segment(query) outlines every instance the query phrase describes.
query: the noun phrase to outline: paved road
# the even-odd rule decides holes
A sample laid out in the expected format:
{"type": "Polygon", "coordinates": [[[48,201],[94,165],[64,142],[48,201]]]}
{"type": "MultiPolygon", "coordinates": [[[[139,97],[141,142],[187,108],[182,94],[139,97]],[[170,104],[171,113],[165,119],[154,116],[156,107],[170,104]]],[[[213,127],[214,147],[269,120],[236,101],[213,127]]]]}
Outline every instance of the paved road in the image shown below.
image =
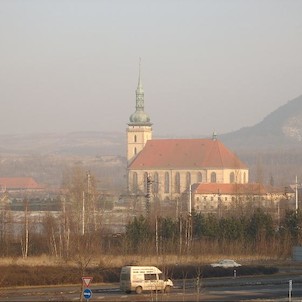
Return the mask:
{"type": "MultiPolygon", "coordinates": [[[[302,275],[290,274],[283,275],[250,277],[224,278],[202,279],[199,287],[196,286],[196,280],[178,280],[174,281],[175,287],[172,292],[168,294],[157,293],[144,293],[140,295],[134,294],[127,295],[119,290],[118,284],[96,285],[91,285],[92,297],[88,302],[99,301],[241,301],[260,300],[288,301],[289,280],[292,280],[293,287],[292,296],[292,301],[302,301],[302,275]]],[[[0,301],[75,301],[86,300],[82,297],[81,286],[43,287],[15,288],[0,289],[0,301]]]]}

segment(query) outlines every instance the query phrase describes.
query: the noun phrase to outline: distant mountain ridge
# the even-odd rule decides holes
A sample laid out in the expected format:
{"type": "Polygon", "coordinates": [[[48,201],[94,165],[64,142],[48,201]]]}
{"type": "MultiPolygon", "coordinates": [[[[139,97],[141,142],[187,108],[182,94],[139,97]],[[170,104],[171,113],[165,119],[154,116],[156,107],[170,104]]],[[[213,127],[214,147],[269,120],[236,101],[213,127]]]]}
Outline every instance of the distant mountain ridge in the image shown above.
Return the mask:
{"type": "Polygon", "coordinates": [[[93,156],[106,155],[113,155],[120,156],[125,154],[126,144],[125,136],[118,132],[102,132],[92,131],[86,132],[76,132],[59,134],[57,133],[26,134],[6,135],[0,135],[0,154],[5,155],[20,155],[28,154],[32,155],[39,154],[44,154],[48,155],[52,154],[61,155],[93,156]]]}
{"type": "Polygon", "coordinates": [[[289,101],[284,105],[280,107],[268,115],[259,123],[251,127],[245,127],[230,133],[220,135],[219,137],[225,144],[231,148],[240,149],[258,149],[285,148],[302,147],[302,95],[290,101],[289,101]]]}

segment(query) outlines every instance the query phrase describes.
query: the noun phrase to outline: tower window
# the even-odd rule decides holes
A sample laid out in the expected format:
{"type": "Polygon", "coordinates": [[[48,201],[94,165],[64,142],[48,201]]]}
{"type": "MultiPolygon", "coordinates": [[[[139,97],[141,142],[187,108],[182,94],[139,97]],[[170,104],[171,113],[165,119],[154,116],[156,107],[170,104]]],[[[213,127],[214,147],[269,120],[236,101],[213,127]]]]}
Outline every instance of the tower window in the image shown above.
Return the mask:
{"type": "Polygon", "coordinates": [[[137,148],[135,146],[134,151],[134,155],[138,154],[137,153],[137,148]]]}
{"type": "Polygon", "coordinates": [[[174,192],[176,193],[180,193],[180,173],[178,172],[176,172],[175,177],[175,183],[174,192]]]}
{"type": "Polygon", "coordinates": [[[144,192],[147,193],[147,182],[148,174],[146,171],[144,174],[144,192]]]}
{"type": "Polygon", "coordinates": [[[191,184],[191,176],[190,172],[187,172],[186,175],[186,187],[189,187],[191,184]]]}
{"type": "Polygon", "coordinates": [[[202,182],[202,174],[203,173],[199,172],[197,174],[197,182],[202,182]]]}
{"type": "Polygon", "coordinates": [[[154,174],[153,188],[153,192],[156,193],[158,193],[159,180],[158,179],[158,174],[156,171],[154,174]]]}
{"type": "Polygon", "coordinates": [[[165,187],[164,193],[169,193],[170,188],[169,181],[169,173],[167,172],[165,172],[165,183],[164,181],[165,186],[164,189],[165,187]]]}
{"type": "Polygon", "coordinates": [[[137,141],[137,137],[138,136],[134,135],[134,140],[135,144],[137,141]]]}
{"type": "Polygon", "coordinates": [[[213,172],[211,174],[211,183],[216,183],[216,174],[217,173],[213,172]]]}
{"type": "Polygon", "coordinates": [[[137,185],[138,187],[138,183],[137,179],[138,181],[137,174],[135,171],[133,174],[133,192],[136,193],[138,189],[137,185]]]}
{"type": "Polygon", "coordinates": [[[234,172],[231,172],[230,175],[230,183],[234,183],[235,181],[235,176],[234,172]]]}

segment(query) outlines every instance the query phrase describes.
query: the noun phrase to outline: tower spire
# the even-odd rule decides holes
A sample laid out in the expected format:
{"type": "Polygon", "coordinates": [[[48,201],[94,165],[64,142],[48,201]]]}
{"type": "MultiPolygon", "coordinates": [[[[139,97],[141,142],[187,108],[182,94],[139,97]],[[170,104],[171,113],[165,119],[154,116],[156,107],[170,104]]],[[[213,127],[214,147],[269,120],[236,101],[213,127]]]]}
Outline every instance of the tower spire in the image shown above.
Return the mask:
{"type": "Polygon", "coordinates": [[[130,124],[151,125],[149,116],[144,112],[144,91],[141,79],[141,58],[139,58],[139,68],[138,85],[136,91],[136,109],[134,113],[130,116],[130,124]]]}
{"type": "Polygon", "coordinates": [[[141,78],[141,58],[139,58],[139,71],[138,86],[136,90],[136,110],[139,110],[144,111],[144,92],[142,83],[141,78]]]}
{"type": "Polygon", "coordinates": [[[142,87],[141,80],[141,57],[139,57],[139,74],[138,83],[138,87],[142,87]]]}

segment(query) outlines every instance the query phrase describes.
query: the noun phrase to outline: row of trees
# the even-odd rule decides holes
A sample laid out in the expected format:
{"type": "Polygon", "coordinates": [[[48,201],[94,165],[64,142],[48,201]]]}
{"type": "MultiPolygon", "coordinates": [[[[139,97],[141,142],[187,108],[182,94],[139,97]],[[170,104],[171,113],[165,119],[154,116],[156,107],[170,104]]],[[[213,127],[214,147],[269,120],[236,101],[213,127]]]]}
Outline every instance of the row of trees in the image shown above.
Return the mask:
{"type": "MultiPolygon", "coordinates": [[[[71,215],[61,212],[59,216],[49,213],[44,216],[38,227],[33,221],[29,222],[26,214],[21,234],[17,236],[10,236],[13,231],[6,227],[6,233],[0,237],[0,251],[2,256],[26,256],[46,254],[66,259],[72,259],[84,252],[90,255],[109,254],[148,254],[152,255],[179,254],[235,254],[240,255],[255,254],[282,257],[288,257],[291,253],[292,247],[302,243],[302,212],[288,211],[278,226],[273,220],[271,216],[258,208],[251,214],[238,217],[233,216],[220,218],[215,214],[202,214],[194,212],[189,216],[176,219],[169,217],[157,217],[151,220],[143,216],[134,217],[127,225],[125,233],[113,235],[104,228],[101,223],[94,225],[93,220],[89,227],[83,232],[81,221],[71,215]]],[[[95,218],[101,221],[103,216],[101,214],[95,218]]]]}
{"type": "Polygon", "coordinates": [[[141,252],[146,250],[146,246],[152,242],[154,247],[152,252],[163,253],[172,253],[176,251],[190,253],[219,253],[230,252],[246,254],[253,253],[274,255],[277,256],[289,256],[293,246],[302,244],[302,211],[294,211],[288,210],[279,225],[275,222],[270,214],[265,213],[264,209],[256,208],[253,213],[248,213],[245,215],[238,216],[220,217],[215,214],[204,214],[193,212],[191,217],[180,217],[178,220],[170,218],[159,217],[152,223],[146,218],[142,216],[136,218],[128,224],[125,236],[130,244],[128,250],[131,252],[141,252]]]}

